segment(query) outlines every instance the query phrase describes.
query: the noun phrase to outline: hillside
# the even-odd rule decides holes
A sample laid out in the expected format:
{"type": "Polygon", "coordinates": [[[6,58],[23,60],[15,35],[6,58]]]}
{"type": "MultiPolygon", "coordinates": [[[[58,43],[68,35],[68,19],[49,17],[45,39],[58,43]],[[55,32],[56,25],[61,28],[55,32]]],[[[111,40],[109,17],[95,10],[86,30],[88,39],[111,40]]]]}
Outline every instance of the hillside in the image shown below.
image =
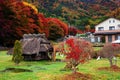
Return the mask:
{"type": "Polygon", "coordinates": [[[109,17],[115,17],[119,19],[120,19],[120,15],[119,10],[115,10],[119,7],[120,3],[120,0],[25,0],[23,1],[27,1],[35,5],[39,10],[39,12],[41,12],[47,17],[56,17],[71,25],[75,26],[82,29],[86,25],[90,25],[93,29],[94,27],[94,25],[98,24],[100,22],[109,17]],[[111,13],[113,14],[110,14],[111,13]]]}

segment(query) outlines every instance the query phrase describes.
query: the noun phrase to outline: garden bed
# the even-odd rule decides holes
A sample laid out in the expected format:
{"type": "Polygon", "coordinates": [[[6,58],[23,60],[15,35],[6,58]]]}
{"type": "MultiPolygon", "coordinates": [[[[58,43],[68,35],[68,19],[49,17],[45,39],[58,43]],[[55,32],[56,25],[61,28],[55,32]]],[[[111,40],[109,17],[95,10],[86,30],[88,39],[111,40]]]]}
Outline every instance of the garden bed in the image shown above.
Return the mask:
{"type": "Polygon", "coordinates": [[[76,73],[72,74],[74,73],[70,74],[66,74],[63,78],[62,80],[92,80],[92,75],[88,74],[85,74],[77,72],[76,73]]]}

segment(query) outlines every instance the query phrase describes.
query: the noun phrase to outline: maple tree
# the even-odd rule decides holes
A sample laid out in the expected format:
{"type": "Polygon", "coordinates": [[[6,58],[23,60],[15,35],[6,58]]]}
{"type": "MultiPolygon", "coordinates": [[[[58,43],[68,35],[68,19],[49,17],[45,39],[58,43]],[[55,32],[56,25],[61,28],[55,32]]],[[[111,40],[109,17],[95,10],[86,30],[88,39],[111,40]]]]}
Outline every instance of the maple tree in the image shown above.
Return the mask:
{"type": "Polygon", "coordinates": [[[45,17],[42,13],[39,13],[38,16],[40,24],[41,28],[40,26],[41,32],[46,34],[46,37],[50,36],[49,35],[49,25],[48,27],[49,23],[48,25],[48,19],[46,18],[45,17]]]}
{"type": "Polygon", "coordinates": [[[51,40],[58,40],[56,39],[60,38],[64,36],[63,31],[64,33],[63,29],[53,23],[52,25],[52,23],[48,25],[50,26],[49,29],[49,37],[47,37],[51,40]]]}
{"type": "Polygon", "coordinates": [[[41,31],[40,26],[41,28],[38,16],[35,10],[29,6],[23,4],[25,3],[22,2],[16,2],[16,5],[14,5],[14,10],[16,14],[18,21],[19,19],[20,24],[16,26],[18,26],[16,29],[16,30],[17,33],[15,33],[21,37],[24,35],[22,34],[29,33],[40,33],[41,31]]]}
{"type": "Polygon", "coordinates": [[[68,33],[68,26],[63,22],[56,18],[47,18],[48,22],[49,32],[49,36],[47,37],[53,39],[52,37],[54,37],[54,40],[55,40],[62,37],[66,36],[68,33]]]}
{"type": "Polygon", "coordinates": [[[3,1],[1,0],[0,5],[0,26],[1,24],[0,33],[1,39],[0,44],[4,46],[11,46],[13,45],[15,40],[17,39],[21,39],[23,35],[23,34],[30,33],[42,33],[42,23],[40,21],[39,15],[37,13],[34,9],[29,6],[24,4],[23,2],[14,0],[5,0],[3,1]]]}
{"type": "MultiPolygon", "coordinates": [[[[38,13],[37,7],[36,9],[33,5],[32,5],[26,2],[24,2],[16,0],[0,0],[0,26],[1,24],[0,30],[0,34],[1,38],[0,43],[2,46],[8,46],[10,45],[12,47],[16,39],[18,40],[22,38],[23,34],[25,34],[32,33],[30,34],[37,33],[45,33],[47,37],[50,37],[52,33],[51,34],[51,30],[54,30],[55,34],[55,36],[58,36],[62,37],[68,34],[68,26],[63,22],[58,19],[54,18],[45,18],[43,14],[42,13],[38,13]],[[50,23],[52,22],[55,26],[57,30],[58,29],[57,33],[50,23]],[[59,35],[57,35],[58,33],[59,35]]],[[[59,37],[55,37],[57,38],[59,37]]]]}
{"type": "Polygon", "coordinates": [[[99,55],[102,57],[104,57],[108,59],[110,63],[110,66],[116,65],[117,61],[117,59],[114,59],[116,54],[119,54],[120,52],[120,44],[118,44],[106,43],[103,48],[99,51],[99,55]]]}
{"type": "Polygon", "coordinates": [[[69,35],[74,35],[74,36],[79,32],[77,28],[72,26],[70,26],[68,30],[69,31],[69,35]]]}
{"type": "Polygon", "coordinates": [[[17,20],[13,17],[15,14],[13,11],[12,7],[10,6],[14,5],[11,3],[16,1],[13,0],[0,0],[0,38],[1,36],[0,44],[4,46],[7,44],[8,46],[12,44],[9,43],[14,43],[14,40],[10,37],[14,37],[15,36],[11,34],[14,33],[14,29],[13,29],[15,22],[11,21],[13,20],[17,20]]]}
{"type": "Polygon", "coordinates": [[[68,25],[60,20],[56,18],[46,18],[48,19],[48,23],[51,22],[53,22],[57,25],[59,25],[59,27],[63,28],[64,32],[64,35],[67,35],[68,33],[68,25]]]}
{"type": "Polygon", "coordinates": [[[68,67],[68,69],[72,69],[74,73],[76,72],[77,68],[78,65],[84,63],[88,60],[89,60],[91,56],[90,55],[93,51],[91,43],[90,43],[87,41],[79,39],[73,38],[68,38],[62,46],[64,46],[60,48],[62,48],[61,51],[61,52],[65,54],[67,62],[67,65],[65,66],[66,70],[68,67]]]}

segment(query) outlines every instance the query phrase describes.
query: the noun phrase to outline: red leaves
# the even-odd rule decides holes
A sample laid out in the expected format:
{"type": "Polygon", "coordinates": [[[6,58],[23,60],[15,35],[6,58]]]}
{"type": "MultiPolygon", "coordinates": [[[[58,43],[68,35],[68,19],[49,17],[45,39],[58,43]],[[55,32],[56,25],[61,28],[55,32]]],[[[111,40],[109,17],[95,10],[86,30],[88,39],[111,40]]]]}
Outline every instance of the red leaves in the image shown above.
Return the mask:
{"type": "Polygon", "coordinates": [[[69,38],[66,42],[69,46],[73,47],[74,45],[74,39],[72,37],[70,40],[69,38]]]}
{"type": "MultiPolygon", "coordinates": [[[[0,22],[1,30],[0,35],[2,39],[0,42],[0,44],[4,42],[5,43],[4,44],[8,42],[5,42],[7,39],[11,39],[15,41],[17,39],[21,39],[23,35],[23,34],[30,33],[46,33],[47,37],[48,37],[50,33],[50,29],[49,31],[51,24],[50,26],[49,22],[53,22],[56,26],[54,27],[58,27],[55,29],[59,31],[56,31],[57,34],[54,36],[52,37],[60,36],[64,37],[63,36],[67,35],[68,31],[68,26],[63,22],[58,19],[54,18],[45,18],[43,14],[39,13],[36,13],[35,9],[32,5],[32,7],[29,5],[24,5],[26,4],[20,1],[12,0],[0,0],[0,22]]],[[[53,34],[52,32],[51,34],[53,34]]]]}
{"type": "Polygon", "coordinates": [[[72,35],[76,35],[77,32],[78,34],[78,29],[72,26],[70,26],[69,29],[69,33],[72,35]]]}
{"type": "MultiPolygon", "coordinates": [[[[90,44],[86,41],[83,40],[83,41],[78,40],[74,38],[70,38],[66,40],[66,45],[68,45],[69,49],[69,51],[66,51],[68,52],[64,51],[65,52],[67,52],[65,54],[67,59],[73,59],[78,62],[78,60],[81,64],[82,61],[87,61],[85,60],[89,58],[87,57],[89,57],[91,52],[88,47],[90,46],[90,44]]],[[[91,46],[91,47],[92,47],[93,46],[91,46]]]]}
{"type": "Polygon", "coordinates": [[[115,43],[111,44],[113,48],[114,51],[119,51],[120,53],[120,44],[116,44],[115,43]]]}
{"type": "Polygon", "coordinates": [[[48,19],[48,23],[51,22],[52,22],[56,25],[64,30],[64,35],[67,35],[68,33],[68,26],[63,22],[56,18],[46,18],[48,19]]]}

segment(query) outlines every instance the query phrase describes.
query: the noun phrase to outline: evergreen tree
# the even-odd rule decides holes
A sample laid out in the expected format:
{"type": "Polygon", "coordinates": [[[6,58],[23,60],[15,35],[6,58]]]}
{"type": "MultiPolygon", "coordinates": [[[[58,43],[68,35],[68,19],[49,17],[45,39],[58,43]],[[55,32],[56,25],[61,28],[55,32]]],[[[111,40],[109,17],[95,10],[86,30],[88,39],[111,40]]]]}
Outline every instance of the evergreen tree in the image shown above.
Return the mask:
{"type": "Polygon", "coordinates": [[[18,65],[23,59],[22,53],[22,49],[21,42],[17,40],[16,39],[14,46],[14,51],[12,59],[12,62],[13,60],[15,64],[18,65]]]}

